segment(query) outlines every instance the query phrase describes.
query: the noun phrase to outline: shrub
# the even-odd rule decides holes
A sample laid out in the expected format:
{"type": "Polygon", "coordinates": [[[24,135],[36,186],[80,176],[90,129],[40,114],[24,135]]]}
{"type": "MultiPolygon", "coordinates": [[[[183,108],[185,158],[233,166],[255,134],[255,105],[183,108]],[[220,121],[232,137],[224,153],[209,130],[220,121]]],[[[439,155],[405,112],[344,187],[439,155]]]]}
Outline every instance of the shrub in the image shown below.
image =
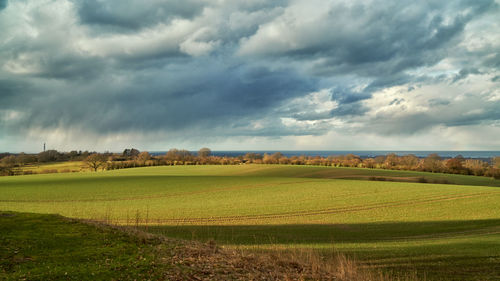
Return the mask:
{"type": "Polygon", "coordinates": [[[370,179],[368,180],[375,181],[384,181],[388,180],[388,179],[384,177],[380,177],[372,176],[368,178],[370,179]]]}
{"type": "Polygon", "coordinates": [[[451,182],[446,179],[435,179],[431,182],[435,183],[440,184],[451,184],[451,182]]]}
{"type": "Polygon", "coordinates": [[[419,177],[417,181],[420,183],[426,183],[429,181],[424,177],[419,177]]]}
{"type": "Polygon", "coordinates": [[[45,174],[54,173],[58,173],[58,170],[56,169],[44,169],[40,171],[40,173],[45,174]]]}

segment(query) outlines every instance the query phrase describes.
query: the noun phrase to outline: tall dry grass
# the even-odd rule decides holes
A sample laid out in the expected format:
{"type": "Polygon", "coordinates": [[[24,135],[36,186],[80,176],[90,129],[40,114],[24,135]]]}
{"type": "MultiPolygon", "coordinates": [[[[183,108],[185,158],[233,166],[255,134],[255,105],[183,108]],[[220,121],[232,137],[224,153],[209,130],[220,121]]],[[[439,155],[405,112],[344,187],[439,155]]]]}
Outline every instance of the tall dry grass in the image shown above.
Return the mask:
{"type": "MultiPolygon", "coordinates": [[[[388,272],[362,264],[352,257],[336,251],[333,243],[331,249],[293,248],[295,247],[285,248],[281,245],[275,244],[264,248],[257,246],[252,247],[224,246],[219,247],[213,240],[206,243],[191,241],[185,241],[190,245],[182,255],[177,256],[181,259],[186,258],[192,262],[193,256],[196,256],[195,262],[202,263],[214,263],[207,268],[215,268],[220,267],[233,269],[238,272],[245,271],[249,272],[245,280],[331,280],[354,281],[409,281],[426,280],[418,277],[416,271],[401,273],[388,272]]],[[[162,235],[148,233],[148,225],[154,225],[155,221],[149,219],[149,211],[142,213],[138,210],[131,215],[127,214],[127,221],[113,221],[109,209],[101,219],[92,220],[94,223],[114,227],[138,237],[164,237],[166,241],[175,240],[162,235]]],[[[225,280],[220,276],[213,280],[225,280]]],[[[192,239],[196,241],[194,233],[192,239]]]]}
{"type": "Polygon", "coordinates": [[[293,248],[285,249],[281,246],[275,245],[264,250],[256,247],[255,249],[243,248],[239,249],[240,255],[245,256],[254,256],[258,259],[266,260],[277,268],[284,280],[297,280],[297,272],[286,272],[287,268],[297,269],[300,278],[298,280],[321,280],[378,281],[424,281],[425,279],[419,278],[416,271],[401,273],[387,272],[374,268],[370,268],[357,262],[354,258],[348,256],[335,250],[333,246],[328,250],[322,250],[307,248],[293,248]]]}

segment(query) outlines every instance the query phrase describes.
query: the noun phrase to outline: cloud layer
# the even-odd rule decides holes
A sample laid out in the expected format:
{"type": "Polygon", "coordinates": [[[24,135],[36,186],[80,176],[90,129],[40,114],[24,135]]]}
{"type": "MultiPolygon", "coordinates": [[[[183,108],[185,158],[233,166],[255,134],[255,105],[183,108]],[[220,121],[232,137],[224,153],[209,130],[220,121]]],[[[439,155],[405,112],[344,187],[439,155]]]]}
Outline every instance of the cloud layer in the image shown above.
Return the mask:
{"type": "Polygon", "coordinates": [[[500,4],[495,0],[461,1],[333,1],[238,1],[170,0],[140,1],[64,0],[0,1],[0,150],[18,150],[37,151],[32,146],[49,139],[55,148],[66,149],[79,145],[95,149],[119,150],[124,145],[134,145],[147,149],[166,149],[170,146],[191,147],[206,145],[229,149],[260,149],[279,145],[281,149],[349,149],[366,148],[365,141],[370,138],[374,149],[399,139],[392,149],[425,149],[441,147],[445,144],[451,149],[500,149],[500,144],[490,140],[471,138],[479,132],[500,132],[500,20],[500,4]],[[442,141],[437,137],[419,147],[413,143],[437,135],[449,139],[451,131],[461,138],[442,141]]]}

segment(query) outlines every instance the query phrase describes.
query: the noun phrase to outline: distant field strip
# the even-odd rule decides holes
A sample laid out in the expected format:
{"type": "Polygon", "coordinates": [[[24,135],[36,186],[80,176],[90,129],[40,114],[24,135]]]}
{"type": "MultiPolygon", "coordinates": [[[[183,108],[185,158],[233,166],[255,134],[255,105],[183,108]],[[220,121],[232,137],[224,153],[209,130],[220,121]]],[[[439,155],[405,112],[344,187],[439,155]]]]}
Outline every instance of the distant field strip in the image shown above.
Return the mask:
{"type": "Polygon", "coordinates": [[[188,192],[169,194],[158,194],[147,196],[140,196],[117,198],[110,198],[76,199],[62,199],[58,200],[40,199],[0,199],[0,202],[9,203],[57,203],[80,202],[103,202],[126,201],[130,201],[152,199],[169,198],[174,197],[194,195],[219,192],[224,191],[228,191],[246,189],[256,188],[263,187],[270,187],[280,185],[286,185],[308,183],[315,182],[319,181],[307,181],[281,182],[267,184],[260,184],[239,186],[235,186],[219,188],[215,188],[208,190],[204,190],[188,192]]]}
{"type": "Polygon", "coordinates": [[[363,205],[353,206],[345,208],[331,208],[316,210],[310,210],[291,212],[256,215],[225,216],[219,217],[178,218],[172,219],[154,219],[153,223],[203,223],[226,222],[251,220],[272,219],[284,219],[294,217],[301,217],[331,214],[353,212],[384,208],[405,206],[409,206],[446,201],[464,199],[483,196],[485,195],[500,194],[500,192],[480,192],[482,193],[477,193],[455,196],[432,196],[415,200],[396,201],[363,205]]]}
{"type": "Polygon", "coordinates": [[[453,231],[441,233],[438,233],[430,235],[418,235],[398,237],[393,237],[385,239],[379,239],[382,240],[402,240],[406,241],[411,240],[417,240],[424,239],[429,240],[436,239],[449,238],[457,239],[473,235],[477,237],[478,236],[493,235],[500,234],[500,226],[491,227],[474,230],[460,231],[453,231]]]}

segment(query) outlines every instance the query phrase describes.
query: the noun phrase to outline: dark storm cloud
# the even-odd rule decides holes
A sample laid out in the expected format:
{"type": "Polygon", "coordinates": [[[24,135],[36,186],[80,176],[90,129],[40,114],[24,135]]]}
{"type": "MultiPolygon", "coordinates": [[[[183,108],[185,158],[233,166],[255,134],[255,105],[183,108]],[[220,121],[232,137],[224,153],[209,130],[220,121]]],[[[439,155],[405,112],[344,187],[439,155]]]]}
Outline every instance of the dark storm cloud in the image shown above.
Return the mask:
{"type": "Polygon", "coordinates": [[[439,98],[434,98],[429,100],[429,106],[433,107],[440,106],[445,106],[450,104],[450,101],[445,99],[439,98]]]}
{"type": "Polygon", "coordinates": [[[313,81],[309,81],[288,70],[271,70],[260,67],[235,66],[228,67],[207,62],[206,64],[194,63],[172,69],[165,73],[153,73],[134,78],[125,85],[118,85],[99,83],[79,93],[69,93],[56,95],[31,105],[34,109],[16,126],[27,127],[63,127],[76,126],[101,133],[124,132],[137,130],[152,131],[156,130],[177,131],[196,127],[202,132],[206,132],[220,124],[231,125],[236,120],[266,117],[269,110],[291,98],[302,95],[314,89],[313,81]]]}
{"type": "Polygon", "coordinates": [[[402,98],[395,98],[397,99],[393,99],[389,104],[390,105],[399,105],[406,100],[402,98]]]}
{"type": "MultiPolygon", "coordinates": [[[[449,54],[445,51],[458,43],[467,23],[484,13],[497,8],[497,4],[492,0],[462,1],[456,2],[428,1],[417,4],[413,1],[404,1],[386,2],[382,5],[375,5],[355,3],[351,5],[337,4],[330,7],[327,17],[320,17],[311,20],[311,26],[300,26],[293,17],[286,18],[287,26],[280,22],[273,28],[280,28],[284,38],[268,38],[265,34],[265,26],[243,45],[244,53],[276,58],[282,56],[303,61],[314,59],[313,71],[320,76],[340,75],[349,73],[373,79],[373,81],[364,91],[367,99],[372,92],[388,87],[405,84],[415,78],[403,73],[407,70],[434,65],[449,54]]],[[[357,99],[359,95],[353,95],[351,99],[357,99]]]]}
{"type": "Polygon", "coordinates": [[[418,133],[427,128],[430,128],[437,125],[434,121],[436,121],[430,115],[423,113],[416,113],[396,118],[389,118],[386,116],[371,120],[369,129],[379,134],[397,135],[414,134],[418,133]]]}
{"type": "Polygon", "coordinates": [[[332,90],[332,100],[337,102],[338,107],[330,111],[330,117],[342,117],[351,116],[362,115],[370,109],[362,104],[362,101],[371,98],[371,93],[363,92],[355,92],[348,88],[337,87],[332,90]]]}
{"type": "Polygon", "coordinates": [[[260,136],[315,135],[329,132],[327,119],[336,118],[346,123],[359,122],[362,129],[373,128],[381,133],[409,134],[427,129],[438,124],[445,126],[458,126],[462,124],[478,124],[498,119],[498,106],[494,94],[475,100],[494,100],[488,105],[469,103],[482,110],[465,114],[464,105],[457,106],[452,96],[432,97],[422,102],[430,111],[404,115],[378,114],[368,122],[365,115],[377,110],[376,106],[389,106],[400,111],[411,99],[403,95],[413,95],[420,90],[419,85],[431,85],[443,82],[450,87],[465,84],[476,76],[490,74],[500,67],[500,58],[493,45],[476,51],[461,47],[469,24],[499,10],[494,0],[460,1],[387,1],[382,4],[351,0],[346,4],[335,1],[205,1],[199,0],[149,1],[127,0],[123,1],[71,0],[70,4],[61,0],[39,4],[27,1],[30,5],[11,5],[6,10],[7,1],[0,0],[0,24],[10,27],[0,41],[0,110],[21,112],[1,121],[8,130],[51,129],[75,129],[102,135],[126,132],[163,132],[174,135],[260,136]],[[399,85],[409,90],[399,96],[391,96],[383,105],[372,102],[374,93],[399,85]],[[337,106],[323,107],[307,100],[311,92],[332,89],[324,101],[337,106]],[[422,73],[423,69],[434,66],[446,58],[456,69],[435,73],[422,73]],[[288,118],[297,121],[297,126],[281,121],[288,118]],[[289,105],[294,99],[306,102],[289,105]],[[452,114],[459,108],[464,114],[452,114]],[[449,107],[445,114],[438,111],[449,107]],[[5,15],[16,7],[12,15],[5,15]]]}
{"type": "Polygon", "coordinates": [[[491,56],[490,56],[486,59],[484,64],[487,66],[492,67],[498,69],[500,69],[500,53],[498,53],[498,50],[491,50],[491,53],[497,52],[495,55],[491,56]]]}
{"type": "MultiPolygon", "coordinates": [[[[307,29],[283,29],[294,34],[294,38],[296,44],[280,48],[271,46],[275,39],[267,40],[257,33],[254,37],[255,41],[263,40],[262,49],[257,47],[249,52],[272,55],[283,54],[299,58],[308,59],[312,57],[324,57],[326,61],[318,66],[329,72],[356,71],[363,75],[393,74],[409,68],[434,63],[442,58],[446,54],[441,51],[433,51],[451,43],[453,39],[462,32],[467,22],[497,5],[493,0],[463,1],[453,3],[438,1],[432,1],[416,6],[413,1],[399,1],[370,6],[356,3],[348,7],[342,4],[334,5],[330,9],[327,17],[317,19],[313,24],[317,25],[316,34],[306,34],[307,29]],[[444,19],[444,13],[449,18],[444,19]],[[470,11],[464,14],[465,9],[470,11]]],[[[285,33],[283,38],[276,38],[276,42],[287,39],[285,33]]]]}
{"type": "Polygon", "coordinates": [[[299,121],[311,121],[329,119],[333,117],[331,111],[325,111],[321,112],[307,112],[295,113],[290,116],[293,118],[299,121]]]}
{"type": "Polygon", "coordinates": [[[452,127],[483,124],[488,125],[500,119],[500,102],[496,101],[484,105],[481,109],[469,111],[462,111],[467,110],[465,106],[474,102],[479,98],[475,96],[471,96],[464,100],[461,104],[451,108],[451,102],[443,100],[434,100],[431,110],[426,112],[410,113],[405,115],[387,114],[378,115],[374,118],[368,121],[365,128],[381,134],[395,135],[416,134],[428,129],[438,126],[452,127]]]}
{"type": "MultiPolygon", "coordinates": [[[[206,8],[216,8],[217,4],[210,1],[196,0],[174,0],[146,1],[129,0],[119,1],[85,0],[72,0],[76,5],[78,9],[78,15],[81,23],[92,27],[97,34],[100,32],[107,33],[117,32],[130,33],[145,28],[152,27],[158,24],[168,24],[173,20],[190,20],[201,15],[206,8]]],[[[286,0],[278,1],[265,1],[224,3],[225,9],[229,11],[220,15],[222,18],[231,16],[231,9],[247,13],[257,13],[270,11],[274,8],[284,6],[289,2],[286,0]]],[[[237,40],[244,36],[249,36],[255,32],[259,25],[242,27],[236,34],[224,26],[224,34],[221,36],[230,41],[237,40]]],[[[238,21],[239,19],[235,15],[232,20],[238,21]]],[[[221,18],[213,18],[213,23],[221,18]]],[[[265,20],[265,17],[260,19],[265,20]]]]}
{"type": "Polygon", "coordinates": [[[73,56],[69,57],[59,56],[55,57],[45,58],[42,61],[42,71],[34,75],[34,76],[51,79],[54,78],[58,79],[87,80],[93,79],[101,75],[103,71],[106,71],[107,64],[97,58],[89,58],[73,56]]]}
{"type": "Polygon", "coordinates": [[[331,111],[332,118],[333,117],[338,117],[353,116],[362,115],[369,111],[369,108],[359,102],[355,102],[355,103],[344,104],[331,111]]]}
{"type": "Polygon", "coordinates": [[[405,84],[413,80],[418,81],[419,79],[418,77],[417,79],[410,77],[412,76],[402,73],[398,73],[393,75],[382,76],[377,78],[367,86],[364,90],[365,93],[370,93],[389,87],[401,85],[405,84]]]}
{"type": "Polygon", "coordinates": [[[474,68],[467,68],[465,69],[461,69],[457,75],[453,78],[452,83],[454,83],[458,81],[466,78],[471,74],[481,74],[481,73],[478,69],[474,68]]]}
{"type": "Polygon", "coordinates": [[[20,83],[9,79],[0,79],[0,109],[7,109],[14,102],[17,97],[18,93],[25,93],[26,91],[26,86],[24,83],[20,83]]]}
{"type": "Polygon", "coordinates": [[[116,28],[117,31],[122,30],[135,30],[161,23],[168,23],[171,19],[179,18],[190,19],[199,14],[202,10],[206,2],[194,0],[155,1],[139,1],[131,0],[113,1],[91,0],[75,1],[78,8],[78,14],[82,23],[85,24],[101,26],[104,28],[116,28]]]}
{"type": "Polygon", "coordinates": [[[332,92],[332,100],[336,101],[340,104],[348,104],[358,102],[363,100],[368,99],[372,96],[371,95],[366,93],[356,93],[351,90],[347,88],[336,87],[332,92]]]}
{"type": "Polygon", "coordinates": [[[372,95],[364,92],[355,92],[351,89],[343,87],[336,87],[330,91],[330,100],[333,101],[337,104],[336,108],[328,110],[323,110],[319,111],[314,108],[304,108],[296,105],[283,113],[288,114],[297,121],[316,121],[334,118],[342,118],[356,116],[361,116],[367,112],[370,109],[361,102],[370,98],[372,95]],[[292,112],[295,110],[300,112],[292,112]]]}

